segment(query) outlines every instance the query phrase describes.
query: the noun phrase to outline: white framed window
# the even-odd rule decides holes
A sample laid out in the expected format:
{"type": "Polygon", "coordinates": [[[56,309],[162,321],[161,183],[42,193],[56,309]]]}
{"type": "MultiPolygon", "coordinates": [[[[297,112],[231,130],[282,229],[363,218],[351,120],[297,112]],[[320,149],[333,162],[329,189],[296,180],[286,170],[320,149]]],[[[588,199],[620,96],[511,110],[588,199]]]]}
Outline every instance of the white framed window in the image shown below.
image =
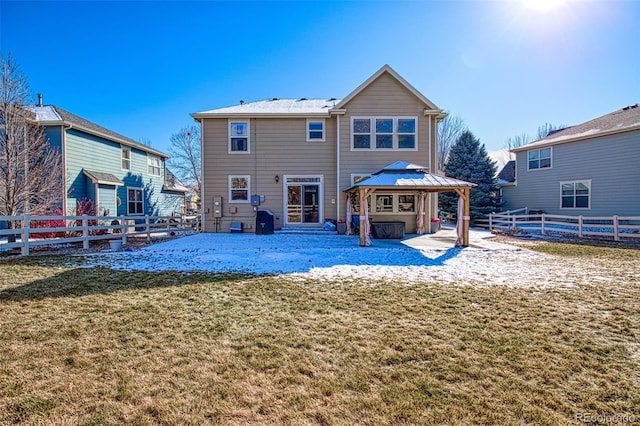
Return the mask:
{"type": "Polygon", "coordinates": [[[307,119],[307,130],[306,135],[307,133],[306,141],[325,141],[325,120],[317,120],[307,119]]]}
{"type": "Polygon", "coordinates": [[[130,171],[131,169],[131,150],[129,147],[121,146],[121,169],[124,170],[130,171]]]}
{"type": "Polygon", "coordinates": [[[351,125],[352,135],[352,150],[417,150],[417,117],[352,117],[351,125]]]}
{"type": "Polygon", "coordinates": [[[229,121],[229,140],[228,153],[250,153],[250,125],[249,121],[229,121]]]}
{"type": "Polygon", "coordinates": [[[159,157],[151,155],[147,155],[148,174],[154,176],[160,176],[161,174],[161,161],[159,157]]]}
{"type": "Polygon", "coordinates": [[[250,193],[250,175],[230,175],[228,178],[228,186],[229,190],[228,199],[230,203],[248,203],[250,199],[249,195],[250,193]]]}
{"type": "Polygon", "coordinates": [[[561,202],[561,209],[590,209],[591,181],[574,181],[570,182],[560,182],[561,202]]]}
{"type": "Polygon", "coordinates": [[[127,215],[140,215],[144,214],[144,207],[143,190],[142,188],[128,187],[127,190],[127,215]]]}
{"type": "Polygon", "coordinates": [[[528,170],[534,170],[547,168],[551,168],[552,164],[552,151],[551,146],[547,148],[527,151],[528,163],[528,170]]]}
{"type": "Polygon", "coordinates": [[[389,194],[376,194],[375,199],[375,213],[390,213],[394,211],[394,204],[393,195],[389,194]]]}

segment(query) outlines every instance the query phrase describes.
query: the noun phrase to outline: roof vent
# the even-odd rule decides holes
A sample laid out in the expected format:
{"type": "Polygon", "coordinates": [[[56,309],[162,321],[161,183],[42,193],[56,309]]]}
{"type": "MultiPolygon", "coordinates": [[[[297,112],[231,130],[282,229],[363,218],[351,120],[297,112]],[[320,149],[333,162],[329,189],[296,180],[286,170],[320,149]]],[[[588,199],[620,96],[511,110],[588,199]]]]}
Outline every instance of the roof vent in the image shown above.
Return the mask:
{"type": "Polygon", "coordinates": [[[273,100],[271,101],[277,101],[280,99],[276,97],[275,97],[271,99],[273,100]]]}
{"type": "Polygon", "coordinates": [[[41,107],[43,106],[43,95],[41,94],[37,94],[38,98],[38,105],[36,106],[41,107]]]}
{"type": "Polygon", "coordinates": [[[634,109],[638,107],[638,104],[637,103],[635,104],[623,107],[622,110],[626,110],[625,111],[630,109],[634,109]]]}
{"type": "Polygon", "coordinates": [[[338,100],[334,97],[333,97],[328,100],[330,101],[334,101],[338,100]]]}
{"type": "Polygon", "coordinates": [[[244,104],[244,100],[240,100],[239,102],[241,106],[242,105],[244,104]]]}
{"type": "Polygon", "coordinates": [[[304,97],[300,98],[300,101],[305,101],[309,99],[307,98],[304,97]]]}

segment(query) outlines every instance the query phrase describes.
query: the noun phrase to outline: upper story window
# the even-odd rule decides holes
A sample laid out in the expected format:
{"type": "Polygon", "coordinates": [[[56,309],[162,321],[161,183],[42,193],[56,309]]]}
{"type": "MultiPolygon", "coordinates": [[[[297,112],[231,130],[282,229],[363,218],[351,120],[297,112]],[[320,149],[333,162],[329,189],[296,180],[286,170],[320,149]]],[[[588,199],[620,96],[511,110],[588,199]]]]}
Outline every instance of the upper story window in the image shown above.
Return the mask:
{"type": "Polygon", "coordinates": [[[160,176],[161,174],[161,162],[160,158],[156,156],[148,155],[147,157],[148,173],[149,175],[156,176],[160,176]]]}
{"type": "Polygon", "coordinates": [[[591,181],[576,181],[574,182],[561,182],[561,208],[566,209],[582,208],[589,209],[590,207],[590,189],[591,181]]]}
{"type": "Polygon", "coordinates": [[[413,117],[352,117],[352,150],[417,150],[417,133],[416,128],[417,118],[413,117]]]}
{"type": "Polygon", "coordinates": [[[131,170],[131,148],[122,146],[121,149],[121,166],[122,170],[131,170]]]}
{"type": "Polygon", "coordinates": [[[531,170],[547,168],[551,168],[552,162],[552,152],[551,148],[542,148],[544,149],[533,150],[527,151],[528,159],[528,170],[531,170]]]}
{"type": "Polygon", "coordinates": [[[307,119],[307,136],[306,141],[325,141],[325,120],[311,120],[307,119]]]}
{"type": "Polygon", "coordinates": [[[233,175],[229,177],[229,203],[244,203],[249,201],[250,183],[250,176],[246,175],[233,175]]]}
{"type": "Polygon", "coordinates": [[[229,121],[229,144],[228,153],[250,153],[249,122],[247,121],[229,121]]]}

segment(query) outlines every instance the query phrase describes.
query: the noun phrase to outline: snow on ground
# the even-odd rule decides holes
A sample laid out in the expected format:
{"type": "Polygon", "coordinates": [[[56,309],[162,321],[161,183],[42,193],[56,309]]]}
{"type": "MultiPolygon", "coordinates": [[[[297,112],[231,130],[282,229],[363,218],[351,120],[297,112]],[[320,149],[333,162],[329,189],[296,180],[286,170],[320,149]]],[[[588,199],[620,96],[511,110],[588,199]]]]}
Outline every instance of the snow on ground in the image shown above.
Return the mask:
{"type": "Polygon", "coordinates": [[[261,274],[289,274],[297,279],[317,279],[337,283],[358,279],[379,280],[404,280],[407,284],[430,281],[458,284],[475,284],[542,287],[572,285],[565,278],[568,271],[561,268],[556,272],[540,265],[549,264],[547,255],[492,241],[493,236],[487,232],[471,231],[469,248],[454,248],[455,235],[453,230],[444,230],[434,235],[410,236],[404,240],[373,240],[372,247],[360,247],[358,237],[332,234],[293,234],[277,233],[272,235],[205,233],[188,236],[130,251],[107,252],[85,255],[85,267],[104,266],[121,270],[161,271],[166,270],[214,272],[234,271],[261,274]]]}

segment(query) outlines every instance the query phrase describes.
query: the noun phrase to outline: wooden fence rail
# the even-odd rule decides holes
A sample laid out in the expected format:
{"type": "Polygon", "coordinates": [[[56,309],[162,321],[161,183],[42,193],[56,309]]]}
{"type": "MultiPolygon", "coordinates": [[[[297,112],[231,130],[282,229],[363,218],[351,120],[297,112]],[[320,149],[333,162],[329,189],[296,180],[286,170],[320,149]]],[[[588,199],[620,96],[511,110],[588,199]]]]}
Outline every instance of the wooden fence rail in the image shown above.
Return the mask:
{"type": "Polygon", "coordinates": [[[144,236],[148,242],[155,235],[171,233],[180,234],[199,232],[200,228],[200,216],[99,216],[21,215],[19,216],[0,216],[0,223],[5,223],[9,225],[6,229],[0,229],[0,250],[20,248],[22,255],[29,255],[31,247],[81,242],[84,249],[88,249],[91,241],[104,240],[121,241],[122,245],[128,244],[126,239],[137,236],[144,236]]]}
{"type": "Polygon", "coordinates": [[[489,230],[503,232],[519,230],[530,233],[538,233],[542,235],[555,234],[568,234],[586,238],[592,237],[603,238],[611,238],[616,241],[626,238],[632,239],[640,237],[640,216],[576,216],[541,214],[531,214],[519,215],[500,213],[489,214],[489,230]]]}

